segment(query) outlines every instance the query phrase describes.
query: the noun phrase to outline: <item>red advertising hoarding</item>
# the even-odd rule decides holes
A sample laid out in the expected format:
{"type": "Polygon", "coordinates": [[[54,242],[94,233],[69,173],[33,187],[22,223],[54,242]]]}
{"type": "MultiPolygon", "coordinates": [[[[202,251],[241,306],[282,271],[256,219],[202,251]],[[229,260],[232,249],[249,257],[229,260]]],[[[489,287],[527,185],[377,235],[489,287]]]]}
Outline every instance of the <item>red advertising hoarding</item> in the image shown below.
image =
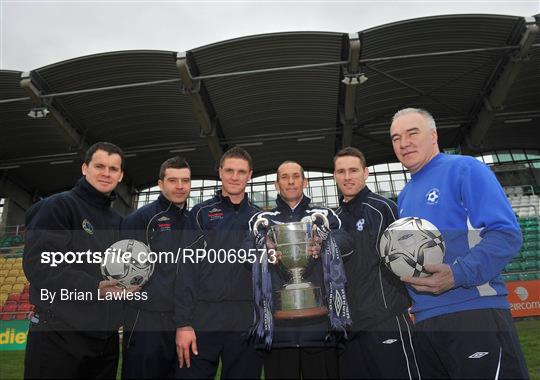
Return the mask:
{"type": "Polygon", "coordinates": [[[507,282],[506,285],[508,289],[508,299],[510,304],[511,312],[513,317],[519,317],[540,316],[540,280],[531,280],[527,281],[521,281],[507,282]]]}

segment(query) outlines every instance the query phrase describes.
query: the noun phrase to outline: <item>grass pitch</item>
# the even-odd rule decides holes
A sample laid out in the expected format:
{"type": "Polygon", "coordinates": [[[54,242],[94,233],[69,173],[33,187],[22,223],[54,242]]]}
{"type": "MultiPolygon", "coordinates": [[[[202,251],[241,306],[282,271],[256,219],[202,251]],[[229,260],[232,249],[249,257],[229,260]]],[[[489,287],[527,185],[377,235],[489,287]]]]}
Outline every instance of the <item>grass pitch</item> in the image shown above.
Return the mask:
{"type": "MultiPolygon", "coordinates": [[[[516,325],[522,349],[524,353],[527,363],[531,380],[540,380],[540,318],[533,320],[516,321],[516,325]]],[[[0,380],[17,379],[23,379],[24,351],[0,351],[0,380]]],[[[119,371],[117,377],[119,380],[119,371]]]]}

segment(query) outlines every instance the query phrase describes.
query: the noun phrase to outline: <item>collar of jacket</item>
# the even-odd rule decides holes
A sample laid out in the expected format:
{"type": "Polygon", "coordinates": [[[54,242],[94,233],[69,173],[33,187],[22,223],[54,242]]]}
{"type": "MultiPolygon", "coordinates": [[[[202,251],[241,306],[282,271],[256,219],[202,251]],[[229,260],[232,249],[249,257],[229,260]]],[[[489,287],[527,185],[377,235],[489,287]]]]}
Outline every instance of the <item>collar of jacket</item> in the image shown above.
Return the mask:
{"type": "Polygon", "coordinates": [[[340,207],[345,210],[356,206],[360,204],[365,201],[371,192],[371,191],[366,185],[356,196],[347,202],[344,202],[344,199],[342,195],[339,199],[339,201],[340,207]]]}
{"type": "MultiPolygon", "coordinates": [[[[222,195],[222,191],[218,190],[216,193],[215,197],[219,200],[225,205],[229,208],[234,209],[235,205],[231,202],[230,197],[222,195]]],[[[249,201],[246,193],[244,193],[244,197],[241,202],[239,208],[239,210],[245,208],[248,204],[249,201]]]]}
{"type": "Polygon", "coordinates": [[[277,209],[282,212],[285,212],[292,213],[298,210],[302,210],[302,212],[307,208],[311,201],[311,199],[304,194],[303,194],[302,198],[295,208],[294,210],[283,199],[280,194],[278,194],[276,200],[277,209]]]}
{"type": "Polygon", "coordinates": [[[162,194],[161,193],[158,197],[158,201],[160,208],[161,211],[165,211],[167,210],[181,214],[187,209],[187,199],[184,203],[182,207],[179,207],[174,204],[170,201],[162,194]]]}
{"type": "Polygon", "coordinates": [[[110,195],[104,194],[95,189],[86,179],[83,175],[74,186],[73,190],[81,199],[90,204],[104,209],[110,207],[112,201],[116,200],[116,193],[113,191],[110,195]]]}

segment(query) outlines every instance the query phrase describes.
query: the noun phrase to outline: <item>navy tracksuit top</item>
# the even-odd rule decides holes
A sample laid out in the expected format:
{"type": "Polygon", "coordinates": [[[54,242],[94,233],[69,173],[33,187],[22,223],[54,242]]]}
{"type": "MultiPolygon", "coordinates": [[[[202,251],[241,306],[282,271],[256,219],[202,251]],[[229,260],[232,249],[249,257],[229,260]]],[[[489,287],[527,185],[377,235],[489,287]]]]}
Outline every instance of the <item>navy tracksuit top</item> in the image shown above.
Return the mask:
{"type": "Polygon", "coordinates": [[[121,237],[125,239],[132,238],[140,241],[149,246],[152,252],[157,253],[158,261],[155,265],[153,273],[148,283],[144,285],[142,291],[147,292],[148,300],[130,301],[131,306],[153,311],[170,312],[174,311],[174,286],[177,269],[177,265],[180,265],[178,251],[181,246],[181,237],[188,220],[188,213],[185,205],[180,208],[171,202],[162,194],[155,201],[142,207],[124,219],[121,226],[121,237]],[[164,255],[170,251],[173,255],[164,255]]]}

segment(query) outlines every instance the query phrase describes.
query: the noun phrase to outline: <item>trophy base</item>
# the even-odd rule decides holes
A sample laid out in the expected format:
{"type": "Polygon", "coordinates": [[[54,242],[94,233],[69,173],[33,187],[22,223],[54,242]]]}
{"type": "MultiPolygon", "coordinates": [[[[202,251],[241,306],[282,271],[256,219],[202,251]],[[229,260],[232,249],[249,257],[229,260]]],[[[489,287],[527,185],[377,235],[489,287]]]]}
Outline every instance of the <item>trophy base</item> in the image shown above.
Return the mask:
{"type": "Polygon", "coordinates": [[[309,283],[300,283],[298,284],[289,284],[283,289],[276,292],[276,299],[274,317],[277,319],[285,319],[308,318],[316,317],[326,315],[328,312],[327,308],[323,305],[321,287],[316,287],[309,283]]]}
{"type": "Polygon", "coordinates": [[[277,319],[289,319],[310,318],[328,315],[326,314],[329,312],[325,306],[321,306],[317,307],[304,309],[290,310],[278,310],[274,312],[274,317],[277,319]]]}

